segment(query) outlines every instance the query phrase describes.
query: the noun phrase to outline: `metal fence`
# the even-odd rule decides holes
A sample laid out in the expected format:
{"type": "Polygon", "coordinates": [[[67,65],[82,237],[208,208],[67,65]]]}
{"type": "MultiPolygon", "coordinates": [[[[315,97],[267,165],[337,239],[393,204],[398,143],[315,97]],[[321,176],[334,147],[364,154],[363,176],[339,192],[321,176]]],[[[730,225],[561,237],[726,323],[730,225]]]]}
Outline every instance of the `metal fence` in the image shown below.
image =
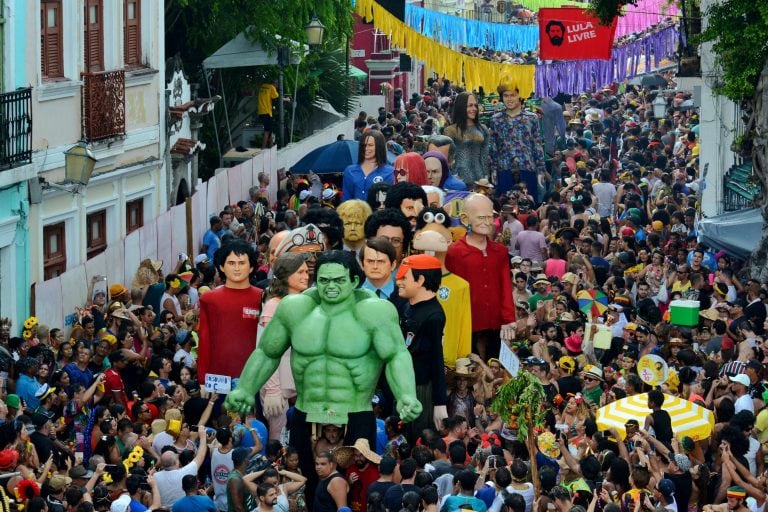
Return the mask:
{"type": "Polygon", "coordinates": [[[10,92],[0,94],[0,170],[7,169],[31,162],[32,148],[31,87],[10,92]]]}

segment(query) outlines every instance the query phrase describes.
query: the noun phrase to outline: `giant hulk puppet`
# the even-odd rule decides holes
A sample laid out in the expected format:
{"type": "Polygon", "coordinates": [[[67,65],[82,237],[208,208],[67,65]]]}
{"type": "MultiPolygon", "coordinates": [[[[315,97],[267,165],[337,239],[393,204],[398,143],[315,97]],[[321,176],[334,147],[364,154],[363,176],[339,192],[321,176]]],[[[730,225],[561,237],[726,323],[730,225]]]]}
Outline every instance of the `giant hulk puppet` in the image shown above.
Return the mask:
{"type": "Polygon", "coordinates": [[[297,394],[296,409],[289,424],[292,445],[299,450],[300,460],[312,461],[310,441],[314,424],[347,424],[345,444],[353,444],[357,438],[367,438],[371,446],[375,445],[376,427],[371,402],[380,373],[383,368],[397,402],[397,410],[404,422],[412,421],[421,414],[422,406],[416,398],[413,367],[400,330],[397,311],[390,302],[378,299],[373,293],[359,288],[365,277],[352,252],[334,250],[320,255],[316,268],[316,286],[299,295],[289,295],[283,299],[244,368],[236,389],[226,399],[226,408],[246,413],[253,408],[256,394],[277,368],[283,353],[291,347],[291,368],[295,381],[297,394]]]}

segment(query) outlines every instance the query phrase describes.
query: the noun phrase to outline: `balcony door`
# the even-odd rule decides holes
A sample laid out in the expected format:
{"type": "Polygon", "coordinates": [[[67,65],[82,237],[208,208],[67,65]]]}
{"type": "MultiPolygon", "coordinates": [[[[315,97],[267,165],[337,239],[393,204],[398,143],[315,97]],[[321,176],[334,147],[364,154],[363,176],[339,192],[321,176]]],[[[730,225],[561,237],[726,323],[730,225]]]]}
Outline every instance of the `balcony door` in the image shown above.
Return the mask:
{"type": "Polygon", "coordinates": [[[84,27],[84,68],[87,73],[103,71],[104,67],[103,46],[104,48],[103,0],[85,0],[84,27]]]}

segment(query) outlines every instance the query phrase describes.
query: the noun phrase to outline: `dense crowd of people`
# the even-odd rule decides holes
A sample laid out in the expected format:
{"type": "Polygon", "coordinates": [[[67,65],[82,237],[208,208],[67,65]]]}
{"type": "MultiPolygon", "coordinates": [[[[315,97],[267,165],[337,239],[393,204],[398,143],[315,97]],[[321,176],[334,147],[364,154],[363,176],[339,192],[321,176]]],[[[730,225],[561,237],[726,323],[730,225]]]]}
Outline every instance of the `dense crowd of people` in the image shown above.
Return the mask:
{"type": "MultiPolygon", "coordinates": [[[[254,510],[486,511],[543,512],[764,511],[768,489],[767,285],[748,278],[729,254],[698,245],[696,230],[700,189],[698,114],[680,107],[687,93],[613,86],[592,94],[522,103],[515,84],[501,84],[487,125],[481,121],[483,98],[436,78],[424,92],[405,99],[400,89],[376,117],[361,113],[355,124],[360,156],[336,185],[316,175],[287,177],[274,203],[267,200],[268,175],[243,200],[212,217],[198,255],[182,254],[172,270],[162,261],[143,260],[130,283],[112,283],[107,292],[94,286],[73,327],[46,325],[46,318],[29,318],[21,326],[0,320],[0,481],[2,492],[29,511],[254,510]],[[348,271],[371,300],[388,300],[399,318],[427,422],[402,422],[392,391],[383,378],[370,402],[376,421],[376,438],[349,439],[344,424],[316,424],[310,457],[289,443],[296,394],[290,373],[276,375],[248,415],[228,409],[205,381],[230,340],[207,331],[214,320],[200,317],[207,298],[228,285],[233,244],[246,243],[248,283],[262,304],[241,314],[259,333],[268,332],[283,299],[314,287],[317,259],[335,250],[355,255],[348,271]],[[506,418],[495,399],[501,387],[515,380],[514,359],[541,384],[541,422],[520,431],[525,418],[506,418]],[[598,421],[601,409],[640,394],[648,411],[617,425],[598,421]],[[703,434],[690,432],[668,407],[675,400],[691,403],[703,418],[714,418],[703,434]],[[691,320],[671,306],[678,299],[696,301],[691,320]],[[667,102],[664,117],[653,117],[652,101],[658,96],[667,102]],[[638,370],[639,361],[659,355],[651,375],[638,370]],[[607,341],[597,343],[597,332],[608,329],[607,341]]],[[[347,333],[334,333],[331,342],[343,348],[347,333]]]]}

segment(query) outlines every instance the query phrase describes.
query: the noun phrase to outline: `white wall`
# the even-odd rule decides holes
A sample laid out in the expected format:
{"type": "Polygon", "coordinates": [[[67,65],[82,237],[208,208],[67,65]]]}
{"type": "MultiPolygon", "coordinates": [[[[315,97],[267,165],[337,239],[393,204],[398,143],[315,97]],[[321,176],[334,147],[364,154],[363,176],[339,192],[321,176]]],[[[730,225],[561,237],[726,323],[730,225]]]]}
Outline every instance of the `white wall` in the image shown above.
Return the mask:
{"type": "MultiPolygon", "coordinates": [[[[700,134],[701,139],[700,160],[700,172],[704,173],[705,168],[708,164],[705,190],[702,195],[702,211],[705,216],[714,216],[723,212],[723,178],[726,172],[735,162],[735,156],[730,150],[730,145],[737,134],[733,132],[737,125],[735,121],[739,111],[733,102],[724,97],[715,95],[712,90],[721,74],[716,66],[716,56],[712,53],[712,43],[705,43],[700,46],[702,77],[701,81],[700,134]]],[[[702,0],[701,11],[706,12],[710,5],[717,4],[719,0],[702,0]]],[[[702,29],[706,29],[707,21],[705,16],[702,29]]]]}

